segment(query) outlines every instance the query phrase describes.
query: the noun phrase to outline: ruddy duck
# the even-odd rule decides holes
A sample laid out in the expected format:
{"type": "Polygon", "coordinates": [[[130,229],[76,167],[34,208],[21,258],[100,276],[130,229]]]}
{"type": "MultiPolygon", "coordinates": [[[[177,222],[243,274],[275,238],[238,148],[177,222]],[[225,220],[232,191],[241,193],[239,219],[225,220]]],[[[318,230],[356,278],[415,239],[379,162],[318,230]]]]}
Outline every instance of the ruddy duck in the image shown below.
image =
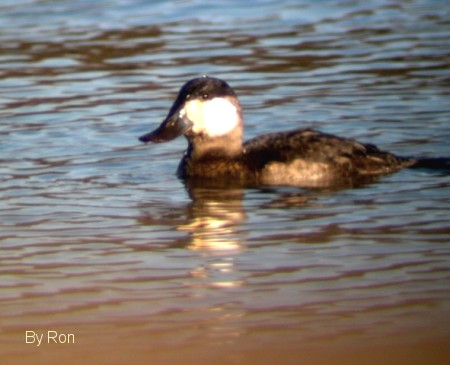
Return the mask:
{"type": "Polygon", "coordinates": [[[181,89],[166,118],[157,129],[140,137],[140,141],[157,143],[169,141],[183,134],[188,139],[188,148],[178,168],[178,176],[183,179],[218,180],[250,185],[291,185],[303,187],[315,187],[354,186],[362,182],[371,181],[375,177],[417,164],[419,160],[400,157],[380,150],[372,144],[364,144],[351,139],[343,138],[309,129],[300,129],[263,135],[243,143],[243,120],[241,107],[234,91],[226,82],[217,78],[203,76],[187,82],[181,89]]]}

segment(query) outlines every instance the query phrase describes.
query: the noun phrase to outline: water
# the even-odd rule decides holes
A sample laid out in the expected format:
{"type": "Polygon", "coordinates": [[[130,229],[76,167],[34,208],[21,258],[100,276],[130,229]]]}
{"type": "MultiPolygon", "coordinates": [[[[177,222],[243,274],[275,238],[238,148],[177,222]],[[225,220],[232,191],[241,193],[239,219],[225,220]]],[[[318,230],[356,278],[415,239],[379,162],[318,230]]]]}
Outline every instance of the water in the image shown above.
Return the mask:
{"type": "Polygon", "coordinates": [[[257,2],[219,1],[65,1],[3,1],[0,5],[0,184],[1,356],[9,364],[79,362],[81,358],[94,363],[197,363],[236,364],[253,363],[318,364],[378,363],[446,364],[450,358],[448,343],[450,336],[450,175],[422,170],[405,170],[358,189],[331,191],[284,188],[209,190],[187,190],[174,174],[186,142],[182,138],[169,144],[141,146],[136,138],[162,122],[181,84],[193,77],[207,73],[227,80],[240,96],[246,120],[246,139],[270,131],[309,127],[371,143],[403,156],[449,156],[450,7],[445,1],[261,1],[257,2]],[[75,334],[75,344],[26,343],[26,332],[75,334]]]}

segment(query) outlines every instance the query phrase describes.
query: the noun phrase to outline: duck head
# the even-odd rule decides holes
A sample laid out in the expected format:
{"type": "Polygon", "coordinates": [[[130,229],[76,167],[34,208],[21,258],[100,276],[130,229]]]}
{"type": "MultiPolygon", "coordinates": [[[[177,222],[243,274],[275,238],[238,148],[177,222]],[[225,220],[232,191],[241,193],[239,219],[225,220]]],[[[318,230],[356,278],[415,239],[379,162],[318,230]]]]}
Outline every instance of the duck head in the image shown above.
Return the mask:
{"type": "Polygon", "coordinates": [[[230,86],[224,81],[217,78],[205,76],[193,79],[186,83],[180,90],[176,99],[167,116],[159,127],[151,132],[143,135],[138,139],[145,143],[149,142],[158,143],[169,141],[183,134],[191,142],[194,140],[212,140],[230,137],[234,140],[238,139],[241,144],[243,123],[242,119],[241,108],[236,95],[230,86]]]}

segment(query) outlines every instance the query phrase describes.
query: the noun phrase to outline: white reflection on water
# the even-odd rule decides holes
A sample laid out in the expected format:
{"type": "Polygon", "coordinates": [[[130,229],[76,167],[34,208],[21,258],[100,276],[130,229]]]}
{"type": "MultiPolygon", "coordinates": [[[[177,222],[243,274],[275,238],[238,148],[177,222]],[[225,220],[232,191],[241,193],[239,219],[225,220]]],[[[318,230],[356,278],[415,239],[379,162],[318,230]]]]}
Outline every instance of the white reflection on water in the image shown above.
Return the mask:
{"type": "Polygon", "coordinates": [[[238,256],[245,248],[243,241],[245,237],[238,231],[241,223],[247,218],[242,205],[243,190],[205,190],[197,189],[195,192],[191,191],[191,195],[194,199],[192,204],[190,221],[177,227],[179,231],[189,232],[190,238],[187,248],[194,251],[199,251],[202,261],[206,260],[208,264],[203,264],[191,271],[192,275],[197,278],[207,279],[208,285],[219,288],[229,288],[242,286],[243,282],[233,278],[239,276],[234,266],[234,257],[238,256]]]}

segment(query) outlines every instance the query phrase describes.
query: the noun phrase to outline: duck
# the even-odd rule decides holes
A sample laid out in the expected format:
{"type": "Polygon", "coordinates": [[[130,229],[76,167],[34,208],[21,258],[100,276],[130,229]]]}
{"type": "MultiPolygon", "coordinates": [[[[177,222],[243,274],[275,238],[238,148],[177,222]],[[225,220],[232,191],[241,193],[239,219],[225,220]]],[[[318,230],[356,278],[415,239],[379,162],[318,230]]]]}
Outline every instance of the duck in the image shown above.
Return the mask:
{"type": "Polygon", "coordinates": [[[168,142],[184,134],[188,142],[188,147],[182,158],[177,171],[178,177],[183,180],[214,181],[252,186],[267,185],[279,185],[318,188],[326,188],[346,186],[355,186],[370,181],[380,176],[392,173],[404,168],[419,165],[419,161],[413,158],[403,157],[381,150],[374,145],[325,133],[309,128],[303,128],[265,134],[243,142],[244,123],[242,109],[235,91],[224,80],[209,76],[193,78],[182,86],[167,116],[156,129],[138,138],[143,143],[157,143],[168,142]]]}

